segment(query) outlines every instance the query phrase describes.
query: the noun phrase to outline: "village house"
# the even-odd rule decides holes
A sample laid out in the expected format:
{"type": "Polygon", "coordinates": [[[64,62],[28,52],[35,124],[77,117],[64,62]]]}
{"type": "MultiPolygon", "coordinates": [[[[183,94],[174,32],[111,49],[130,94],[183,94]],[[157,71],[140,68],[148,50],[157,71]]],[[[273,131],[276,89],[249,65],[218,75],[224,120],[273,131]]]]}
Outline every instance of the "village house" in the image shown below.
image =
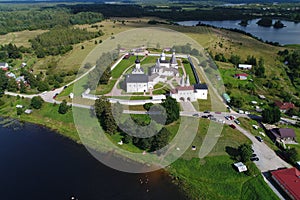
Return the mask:
{"type": "Polygon", "coordinates": [[[285,102],[275,101],[275,105],[280,109],[280,111],[284,113],[289,110],[295,108],[295,105],[293,103],[289,102],[285,102]]]}
{"type": "Polygon", "coordinates": [[[296,135],[293,129],[289,128],[272,128],[274,129],[270,129],[271,135],[272,136],[274,140],[279,142],[284,141],[285,143],[296,142],[296,135]]]}
{"type": "Polygon", "coordinates": [[[9,67],[8,63],[0,62],[0,69],[5,70],[3,71],[7,71],[9,67]]]}
{"type": "Polygon", "coordinates": [[[11,72],[7,72],[6,75],[8,78],[12,78],[16,79],[16,75],[15,74],[11,72]]]}
{"type": "Polygon", "coordinates": [[[282,169],[274,171],[271,172],[272,178],[283,190],[291,199],[295,200],[299,200],[300,198],[300,172],[298,169],[294,168],[290,168],[288,169],[282,169]]]}
{"type": "Polygon", "coordinates": [[[246,64],[239,64],[238,67],[240,69],[247,70],[251,70],[252,69],[252,65],[246,64]]]}
{"type": "Polygon", "coordinates": [[[235,74],[235,76],[234,77],[239,79],[242,80],[247,80],[248,74],[244,73],[240,74],[235,74]]]}

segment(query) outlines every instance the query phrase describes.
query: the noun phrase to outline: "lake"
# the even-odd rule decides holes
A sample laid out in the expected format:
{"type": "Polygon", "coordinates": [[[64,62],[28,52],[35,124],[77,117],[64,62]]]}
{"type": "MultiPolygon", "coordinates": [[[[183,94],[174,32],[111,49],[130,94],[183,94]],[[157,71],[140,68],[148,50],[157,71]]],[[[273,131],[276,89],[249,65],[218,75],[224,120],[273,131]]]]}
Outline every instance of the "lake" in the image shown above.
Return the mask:
{"type": "Polygon", "coordinates": [[[184,199],[184,197],[172,182],[170,177],[162,171],[144,174],[131,174],[117,171],[102,164],[91,156],[84,147],[43,127],[26,123],[21,126],[12,126],[17,129],[0,127],[0,199],[7,200],[27,199],[34,200],[68,200],[73,196],[80,200],[121,200],[144,199],[148,200],[153,199],[184,199]]]}
{"type": "MultiPolygon", "coordinates": [[[[249,26],[245,27],[239,25],[240,21],[241,20],[236,20],[214,21],[200,21],[201,22],[201,23],[210,25],[221,28],[239,29],[252,34],[253,35],[265,41],[269,41],[276,42],[283,45],[288,44],[300,44],[300,23],[296,23],[289,21],[282,21],[283,23],[286,27],[280,29],[259,26],[255,23],[260,19],[256,19],[252,20],[248,21],[249,26]]],[[[180,21],[182,22],[176,22],[180,25],[189,26],[195,26],[199,21],[180,21]]],[[[274,19],[273,22],[274,24],[274,19]]]]}

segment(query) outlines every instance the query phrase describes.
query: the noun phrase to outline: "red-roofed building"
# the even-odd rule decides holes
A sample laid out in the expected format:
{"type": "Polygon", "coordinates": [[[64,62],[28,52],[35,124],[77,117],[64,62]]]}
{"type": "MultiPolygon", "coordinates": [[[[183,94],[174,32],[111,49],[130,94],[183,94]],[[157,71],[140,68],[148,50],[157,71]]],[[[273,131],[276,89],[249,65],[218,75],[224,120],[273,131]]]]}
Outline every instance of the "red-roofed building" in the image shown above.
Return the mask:
{"type": "Polygon", "coordinates": [[[285,102],[275,101],[275,106],[276,104],[277,108],[278,106],[281,112],[286,112],[287,110],[295,108],[295,105],[293,103],[289,102],[285,102]]]}
{"type": "Polygon", "coordinates": [[[244,73],[240,74],[235,74],[235,78],[237,78],[241,80],[246,80],[248,76],[248,74],[244,73]]]}
{"type": "Polygon", "coordinates": [[[271,172],[273,180],[282,188],[291,199],[296,200],[300,200],[300,172],[298,169],[294,168],[290,168],[288,169],[283,169],[271,172]]]}

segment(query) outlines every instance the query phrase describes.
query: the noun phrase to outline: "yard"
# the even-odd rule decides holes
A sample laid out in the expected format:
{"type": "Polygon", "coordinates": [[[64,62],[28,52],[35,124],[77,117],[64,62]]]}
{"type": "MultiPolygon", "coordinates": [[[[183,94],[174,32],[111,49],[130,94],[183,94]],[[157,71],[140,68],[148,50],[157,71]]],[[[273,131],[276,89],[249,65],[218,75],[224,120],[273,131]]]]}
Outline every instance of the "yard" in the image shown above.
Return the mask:
{"type": "Polygon", "coordinates": [[[112,77],[115,78],[119,78],[126,69],[132,65],[134,65],[136,58],[135,56],[131,56],[127,59],[124,59],[113,69],[111,73],[112,73],[112,77]]]}
{"type": "MultiPolygon", "coordinates": [[[[209,155],[203,159],[198,159],[198,151],[192,151],[190,147],[181,158],[173,163],[169,169],[171,173],[175,178],[179,178],[179,183],[189,195],[192,199],[271,199],[278,199],[271,189],[267,186],[254,163],[250,162],[246,164],[252,171],[252,173],[258,176],[249,176],[243,173],[238,173],[231,165],[236,161],[231,159],[230,155],[227,152],[227,148],[236,148],[243,143],[251,143],[248,139],[238,131],[230,129],[228,126],[224,126],[221,137],[209,155]]],[[[209,120],[204,119],[200,119],[198,135],[197,133],[192,145],[195,145],[199,149],[205,136],[209,122],[209,120]]]]}
{"type": "Polygon", "coordinates": [[[192,85],[196,83],[196,80],[193,72],[191,67],[189,63],[183,63],[187,76],[189,76],[191,86],[192,85]]]}

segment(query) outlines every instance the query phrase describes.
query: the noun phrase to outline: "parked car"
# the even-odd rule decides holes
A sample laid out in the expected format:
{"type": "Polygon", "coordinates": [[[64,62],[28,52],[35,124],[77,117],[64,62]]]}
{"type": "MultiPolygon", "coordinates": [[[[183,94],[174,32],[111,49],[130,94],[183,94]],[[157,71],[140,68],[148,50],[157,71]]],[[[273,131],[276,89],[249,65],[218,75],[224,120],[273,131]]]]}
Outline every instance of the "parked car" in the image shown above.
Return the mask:
{"type": "Polygon", "coordinates": [[[226,121],[227,120],[231,120],[229,116],[225,116],[226,121]]]}
{"type": "Polygon", "coordinates": [[[236,126],[234,124],[230,124],[229,126],[234,129],[236,129],[236,126]]]}
{"type": "Polygon", "coordinates": [[[241,123],[236,119],[235,118],[234,122],[239,125],[241,123]]]}
{"type": "Polygon", "coordinates": [[[208,116],[207,115],[203,115],[202,118],[208,118],[208,116]]]}
{"type": "Polygon", "coordinates": [[[263,139],[259,136],[255,136],[258,141],[263,142],[263,139]]]}
{"type": "Polygon", "coordinates": [[[259,161],[259,158],[257,157],[253,157],[249,159],[252,161],[259,161]]]}
{"type": "Polygon", "coordinates": [[[221,114],[221,112],[215,112],[215,114],[221,114]]]}
{"type": "Polygon", "coordinates": [[[256,154],[252,154],[251,158],[252,157],[256,157],[258,155],[256,154]]]}
{"type": "Polygon", "coordinates": [[[64,86],[63,90],[64,89],[65,89],[69,86],[66,86],[68,85],[64,86]]]}
{"type": "Polygon", "coordinates": [[[209,118],[213,121],[217,121],[217,118],[213,117],[209,118]]]}
{"type": "Polygon", "coordinates": [[[211,112],[207,110],[205,111],[203,112],[205,113],[209,113],[211,112]]]}
{"type": "Polygon", "coordinates": [[[199,115],[200,114],[196,113],[192,115],[195,117],[199,117],[199,115]]]}

